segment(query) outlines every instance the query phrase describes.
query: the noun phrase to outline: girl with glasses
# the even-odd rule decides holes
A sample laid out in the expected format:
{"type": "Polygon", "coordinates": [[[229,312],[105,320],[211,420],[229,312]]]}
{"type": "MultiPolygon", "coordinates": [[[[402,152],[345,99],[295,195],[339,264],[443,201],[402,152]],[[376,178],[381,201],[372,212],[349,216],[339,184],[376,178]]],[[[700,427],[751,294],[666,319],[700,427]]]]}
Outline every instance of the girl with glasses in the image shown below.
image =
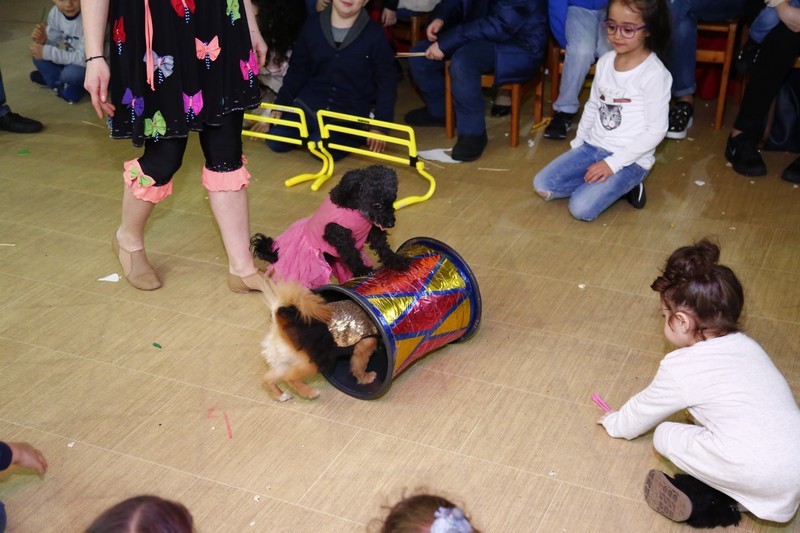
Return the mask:
{"type": "Polygon", "coordinates": [[[669,20],[665,0],[611,0],[605,27],[613,50],[603,55],[598,61],[589,99],[585,106],[571,150],[555,159],[536,175],[533,181],[534,190],[546,200],[569,197],[569,211],[578,220],[591,221],[624,195],[635,208],[643,208],[646,200],[643,182],[655,162],[654,151],[667,132],[671,76],[655,53],[665,46],[669,38],[669,20]]]}

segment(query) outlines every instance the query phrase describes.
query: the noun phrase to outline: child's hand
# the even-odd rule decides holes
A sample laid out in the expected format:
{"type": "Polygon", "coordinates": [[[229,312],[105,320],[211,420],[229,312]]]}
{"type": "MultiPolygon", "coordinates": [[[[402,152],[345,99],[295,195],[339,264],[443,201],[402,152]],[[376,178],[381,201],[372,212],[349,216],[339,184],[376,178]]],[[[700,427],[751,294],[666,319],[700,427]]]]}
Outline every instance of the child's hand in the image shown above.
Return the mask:
{"type": "Polygon", "coordinates": [[[439,38],[437,36],[444,24],[443,20],[437,18],[430,22],[426,29],[426,35],[429,41],[435,41],[439,38]]]}
{"type": "MultiPolygon", "coordinates": [[[[370,150],[377,153],[382,153],[385,149],[386,143],[385,141],[373,138],[367,138],[367,145],[370,150]]],[[[370,131],[374,133],[381,134],[385,133],[376,129],[371,129],[370,131]]]]}
{"type": "Polygon", "coordinates": [[[39,22],[35,27],[31,35],[31,37],[34,42],[42,45],[46,43],[46,32],[45,25],[39,22]]]}
{"type": "Polygon", "coordinates": [[[12,449],[12,464],[36,470],[40,477],[44,477],[48,467],[47,462],[41,451],[35,448],[31,444],[24,442],[7,442],[8,446],[12,449]]]}
{"type": "Polygon", "coordinates": [[[33,58],[39,60],[43,59],[43,45],[38,43],[32,43],[29,48],[31,52],[33,58]]]}
{"type": "Polygon", "coordinates": [[[387,27],[395,25],[397,20],[396,12],[387,8],[383,8],[381,20],[383,27],[387,27]]]}
{"type": "Polygon", "coordinates": [[[433,42],[428,48],[425,53],[425,57],[430,60],[435,60],[440,61],[444,59],[444,54],[441,50],[439,46],[438,42],[433,42]]]}
{"type": "Polygon", "coordinates": [[[585,183],[601,183],[614,174],[612,170],[604,160],[591,165],[588,169],[584,177],[585,183]]]}
{"type": "Polygon", "coordinates": [[[318,12],[322,11],[330,4],[331,0],[317,0],[316,3],[316,11],[318,12]]]}
{"type": "Polygon", "coordinates": [[[605,413],[597,420],[597,424],[602,425],[605,420],[610,414],[618,412],[616,410],[612,410],[605,413]]]}

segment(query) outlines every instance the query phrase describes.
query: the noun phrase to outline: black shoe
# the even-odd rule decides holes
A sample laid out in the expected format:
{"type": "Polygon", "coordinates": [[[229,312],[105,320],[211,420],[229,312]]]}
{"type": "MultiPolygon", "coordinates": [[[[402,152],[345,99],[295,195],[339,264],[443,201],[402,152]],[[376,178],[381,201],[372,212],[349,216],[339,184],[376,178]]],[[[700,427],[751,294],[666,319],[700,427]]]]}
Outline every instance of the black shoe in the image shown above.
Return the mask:
{"type": "Polygon", "coordinates": [[[763,159],[757,147],[757,143],[742,133],[735,137],[729,136],[725,151],[725,157],[731,163],[733,170],[739,174],[750,177],[762,176],[767,173],[767,169],[763,159]]]}
{"type": "Polygon", "coordinates": [[[459,135],[458,139],[452,151],[452,159],[467,162],[477,160],[482,154],[488,142],[485,130],[481,135],[459,135]]]}
{"type": "Polygon", "coordinates": [[[748,40],[743,46],[736,58],[735,63],[735,67],[738,74],[744,75],[749,73],[756,62],[757,62],[761,46],[762,45],[751,40],[748,40]]]}
{"type": "Polygon", "coordinates": [[[493,104],[489,113],[493,116],[498,117],[503,117],[509,115],[511,112],[511,105],[501,105],[493,104]]]}
{"type": "Polygon", "coordinates": [[[573,120],[576,114],[556,111],[550,122],[545,129],[543,136],[549,139],[561,140],[565,139],[570,128],[573,120]]]}
{"type": "Polygon", "coordinates": [[[686,138],[688,128],[692,127],[693,119],[693,107],[691,103],[682,101],[678,101],[670,108],[669,115],[669,126],[665,137],[672,139],[682,139],[686,138]]]}
{"type": "Polygon", "coordinates": [[[48,88],[48,86],[42,75],[39,71],[32,71],[29,75],[30,80],[36,85],[43,88],[48,88]]]}
{"type": "Polygon", "coordinates": [[[626,199],[633,207],[637,209],[641,209],[645,207],[646,203],[646,193],[645,188],[643,183],[640,183],[636,186],[626,194],[626,199]]]}
{"type": "Polygon", "coordinates": [[[0,129],[14,133],[37,133],[43,129],[43,125],[41,122],[23,117],[18,114],[10,112],[0,117],[0,129]]]}
{"type": "Polygon", "coordinates": [[[412,126],[418,126],[423,127],[434,126],[445,127],[445,117],[436,117],[430,114],[426,106],[408,112],[405,116],[405,123],[412,126]]]}
{"type": "Polygon", "coordinates": [[[800,184],[800,156],[788,166],[786,168],[782,174],[780,178],[790,183],[800,184]]]}

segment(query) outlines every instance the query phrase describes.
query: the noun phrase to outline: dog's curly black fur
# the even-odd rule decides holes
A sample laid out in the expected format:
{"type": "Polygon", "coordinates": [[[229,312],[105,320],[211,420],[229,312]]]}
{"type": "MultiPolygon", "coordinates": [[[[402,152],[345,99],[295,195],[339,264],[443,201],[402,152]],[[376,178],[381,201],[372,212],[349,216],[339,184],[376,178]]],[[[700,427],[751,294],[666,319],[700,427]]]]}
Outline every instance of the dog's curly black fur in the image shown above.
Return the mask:
{"type": "MultiPolygon", "coordinates": [[[[375,252],[384,267],[397,270],[406,270],[410,265],[410,259],[395,253],[389,245],[385,228],[392,228],[395,223],[395,212],[393,204],[396,198],[398,189],[398,179],[396,173],[390,168],[380,165],[374,165],[361,169],[355,169],[347,172],[329,194],[331,201],[338,206],[357,211],[373,224],[366,241],[367,245],[375,252]]],[[[360,251],[356,246],[351,230],[335,223],[330,223],[325,227],[324,239],[336,249],[340,258],[353,274],[358,277],[370,274],[373,270],[363,262],[360,251]]],[[[251,239],[251,248],[255,256],[267,262],[276,263],[279,251],[275,249],[273,239],[257,232],[251,239]]],[[[335,258],[327,257],[329,263],[335,258]]]]}

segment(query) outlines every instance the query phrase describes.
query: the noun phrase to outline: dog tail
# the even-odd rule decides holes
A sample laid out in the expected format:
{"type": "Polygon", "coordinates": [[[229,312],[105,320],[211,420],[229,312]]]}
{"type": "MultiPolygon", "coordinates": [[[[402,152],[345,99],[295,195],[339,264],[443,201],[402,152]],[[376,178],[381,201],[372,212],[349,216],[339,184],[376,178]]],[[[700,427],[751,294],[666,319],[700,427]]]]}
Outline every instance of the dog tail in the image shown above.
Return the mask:
{"type": "Polygon", "coordinates": [[[256,233],[250,240],[250,247],[255,257],[271,263],[274,263],[278,261],[278,252],[274,248],[274,240],[270,237],[268,237],[260,233],[256,233]]]}
{"type": "Polygon", "coordinates": [[[271,296],[265,296],[272,310],[276,310],[281,307],[293,306],[297,308],[301,320],[306,323],[310,323],[315,320],[325,323],[329,322],[332,314],[332,310],[325,299],[297,282],[278,282],[270,281],[272,291],[274,300],[270,302],[271,296]]]}

